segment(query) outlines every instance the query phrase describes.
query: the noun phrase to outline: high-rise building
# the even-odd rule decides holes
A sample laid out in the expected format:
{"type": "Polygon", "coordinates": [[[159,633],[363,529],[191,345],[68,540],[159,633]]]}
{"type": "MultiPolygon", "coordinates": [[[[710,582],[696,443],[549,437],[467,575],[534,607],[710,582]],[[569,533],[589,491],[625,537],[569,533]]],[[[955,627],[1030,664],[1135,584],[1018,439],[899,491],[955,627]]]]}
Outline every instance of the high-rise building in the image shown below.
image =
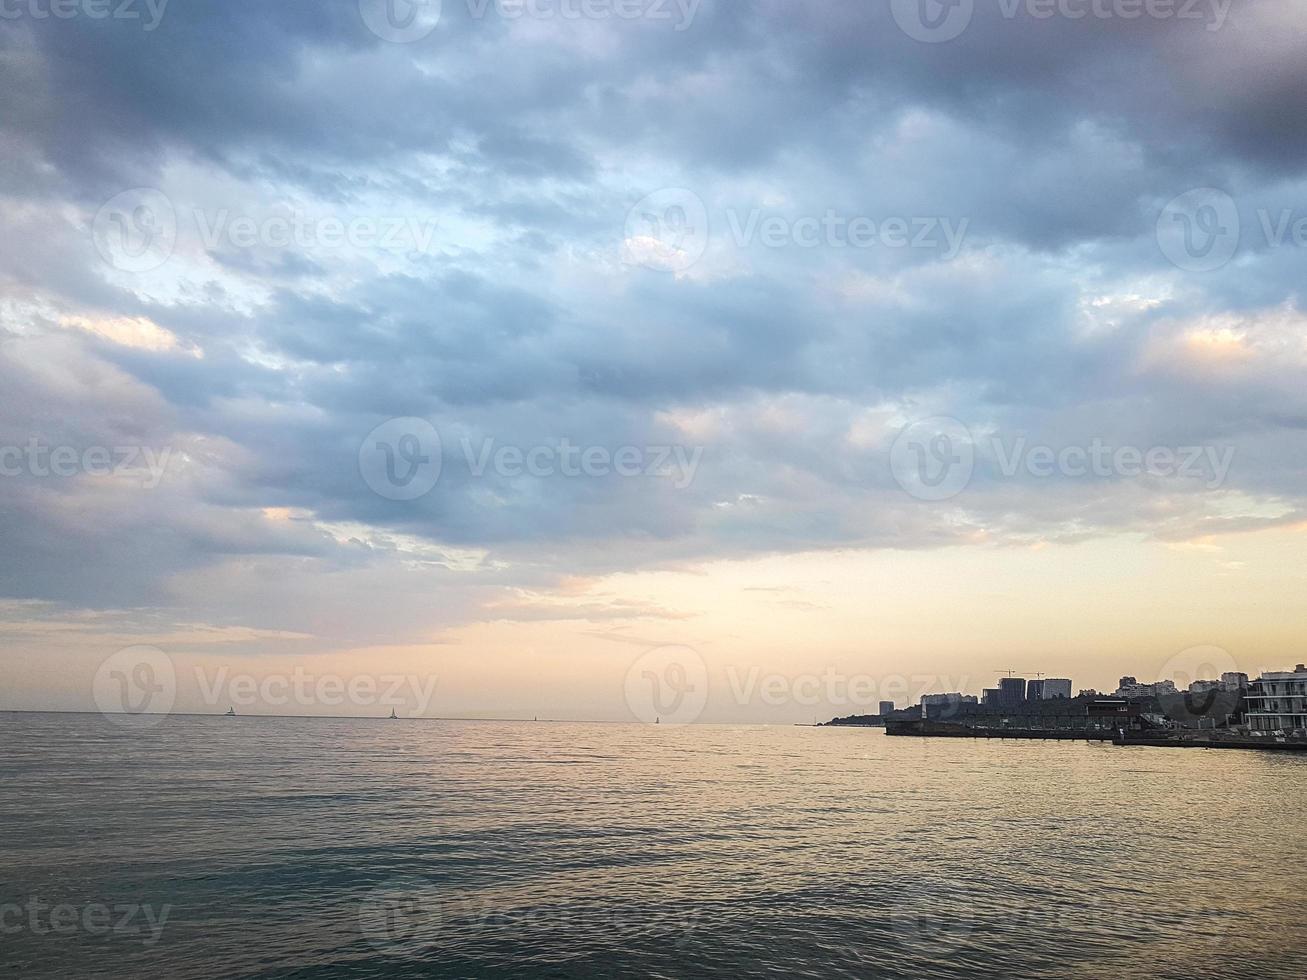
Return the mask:
{"type": "Polygon", "coordinates": [[[1028,682],[1026,693],[1026,699],[1031,701],[1042,700],[1044,696],[1045,683],[1043,679],[1035,679],[1028,682]]]}
{"type": "Polygon", "coordinates": [[[984,689],[981,702],[983,706],[998,707],[1000,693],[998,689],[984,689]]]}
{"type": "Polygon", "coordinates": [[[1024,678],[1008,677],[999,679],[999,704],[1003,707],[1013,707],[1022,704],[1026,699],[1026,682],[1024,678]]]}
{"type": "Polygon", "coordinates": [[[881,717],[885,716],[892,713],[897,709],[894,701],[881,701],[879,704],[879,713],[881,717]]]}
{"type": "Polygon", "coordinates": [[[1060,698],[1071,699],[1072,695],[1072,680],[1063,678],[1046,678],[1043,683],[1043,699],[1048,700],[1060,698]]]}

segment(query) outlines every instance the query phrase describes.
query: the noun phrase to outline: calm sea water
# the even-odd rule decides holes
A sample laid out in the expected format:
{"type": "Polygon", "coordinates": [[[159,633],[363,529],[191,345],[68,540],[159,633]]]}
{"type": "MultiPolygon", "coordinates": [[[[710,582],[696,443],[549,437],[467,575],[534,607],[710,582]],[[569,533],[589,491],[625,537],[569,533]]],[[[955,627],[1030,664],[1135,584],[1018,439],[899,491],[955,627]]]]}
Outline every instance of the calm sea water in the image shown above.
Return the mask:
{"type": "Polygon", "coordinates": [[[14,977],[894,977],[1307,977],[1307,927],[1301,914],[1306,885],[1307,759],[1235,753],[1124,749],[1089,744],[893,739],[871,730],[261,719],[174,718],[149,731],[124,730],[92,715],[0,714],[0,971],[14,977]]]}

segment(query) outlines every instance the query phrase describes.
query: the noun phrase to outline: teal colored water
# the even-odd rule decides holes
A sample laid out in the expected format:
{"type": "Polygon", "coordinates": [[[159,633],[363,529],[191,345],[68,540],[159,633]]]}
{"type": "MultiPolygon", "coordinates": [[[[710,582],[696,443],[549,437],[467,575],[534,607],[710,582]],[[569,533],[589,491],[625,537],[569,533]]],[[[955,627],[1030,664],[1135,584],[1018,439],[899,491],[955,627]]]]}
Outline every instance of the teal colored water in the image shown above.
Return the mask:
{"type": "Polygon", "coordinates": [[[1307,759],[1248,753],[1121,749],[1099,744],[893,739],[871,730],[173,717],[151,730],[127,730],[95,715],[0,714],[0,975],[17,977],[1014,977],[1307,977],[1307,926],[1302,919],[1307,759]]]}

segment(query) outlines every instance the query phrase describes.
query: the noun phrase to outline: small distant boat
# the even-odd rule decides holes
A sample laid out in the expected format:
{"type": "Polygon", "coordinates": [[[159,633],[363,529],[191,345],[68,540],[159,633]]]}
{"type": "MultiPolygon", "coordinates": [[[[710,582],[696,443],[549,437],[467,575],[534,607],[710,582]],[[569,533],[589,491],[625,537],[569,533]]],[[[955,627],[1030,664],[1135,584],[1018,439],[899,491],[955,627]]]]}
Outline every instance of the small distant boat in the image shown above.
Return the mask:
{"type": "Polygon", "coordinates": [[[236,713],[234,710],[234,706],[228,708],[230,709],[225,713],[224,717],[235,717],[236,713]]]}
{"type": "Polygon", "coordinates": [[[398,717],[394,708],[392,706],[392,711],[390,717],[389,715],[389,720],[398,720],[398,717]]]}

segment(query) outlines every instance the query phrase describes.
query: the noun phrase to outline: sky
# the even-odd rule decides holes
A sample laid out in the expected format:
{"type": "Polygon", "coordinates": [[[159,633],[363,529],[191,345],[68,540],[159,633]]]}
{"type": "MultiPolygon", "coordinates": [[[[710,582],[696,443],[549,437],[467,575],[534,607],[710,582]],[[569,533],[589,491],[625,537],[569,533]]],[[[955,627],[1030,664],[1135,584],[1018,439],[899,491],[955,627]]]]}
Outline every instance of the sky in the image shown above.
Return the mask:
{"type": "Polygon", "coordinates": [[[857,3],[718,0],[285,0],[4,0],[0,29],[0,709],[196,711],[691,722],[798,723],[907,704],[928,691],[980,692],[1005,670],[1110,691],[1124,673],[1145,680],[1288,668],[1305,659],[1301,611],[1307,575],[1307,313],[1307,7],[1278,0],[869,0],[857,3]]]}

